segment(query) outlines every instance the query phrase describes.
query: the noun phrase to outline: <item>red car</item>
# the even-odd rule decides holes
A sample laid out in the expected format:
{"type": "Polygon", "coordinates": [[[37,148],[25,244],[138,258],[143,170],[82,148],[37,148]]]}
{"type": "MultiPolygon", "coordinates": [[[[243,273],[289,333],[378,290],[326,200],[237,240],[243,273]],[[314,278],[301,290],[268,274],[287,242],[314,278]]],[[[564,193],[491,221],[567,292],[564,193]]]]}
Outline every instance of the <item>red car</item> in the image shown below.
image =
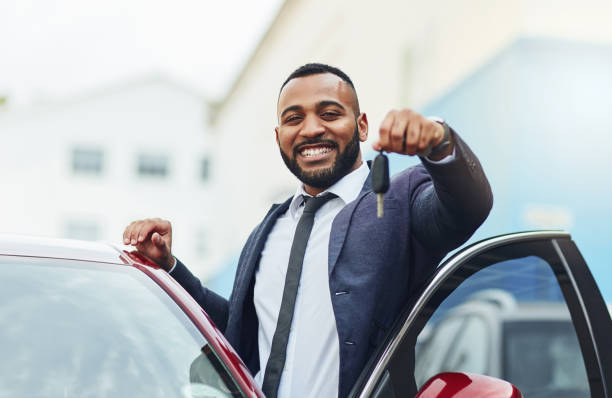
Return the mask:
{"type": "MultiPolygon", "coordinates": [[[[0,236],[0,320],[0,397],[263,397],[244,364],[200,307],[167,273],[138,255],[104,244],[73,241],[0,236]]],[[[612,393],[612,347],[605,339],[612,335],[612,323],[604,302],[587,267],[568,234],[557,232],[533,232],[492,238],[466,248],[440,266],[423,289],[392,327],[372,339],[378,349],[351,392],[351,397],[402,397],[415,395],[418,382],[429,379],[421,387],[418,397],[520,397],[518,390],[511,383],[485,375],[503,375],[521,390],[530,392],[526,397],[610,397],[612,393]],[[501,365],[486,362],[485,348],[498,347],[485,336],[489,326],[465,317],[454,325],[452,320],[478,292],[492,289],[503,290],[517,302],[554,302],[555,307],[564,306],[573,326],[572,334],[550,348],[551,354],[545,358],[552,370],[540,381],[521,373],[521,363],[533,362],[534,342],[542,341],[517,327],[513,346],[503,348],[501,365]],[[582,360],[577,366],[575,358],[564,358],[558,344],[575,344],[582,360]],[[444,356],[439,354],[433,341],[444,341],[444,356]]]]}

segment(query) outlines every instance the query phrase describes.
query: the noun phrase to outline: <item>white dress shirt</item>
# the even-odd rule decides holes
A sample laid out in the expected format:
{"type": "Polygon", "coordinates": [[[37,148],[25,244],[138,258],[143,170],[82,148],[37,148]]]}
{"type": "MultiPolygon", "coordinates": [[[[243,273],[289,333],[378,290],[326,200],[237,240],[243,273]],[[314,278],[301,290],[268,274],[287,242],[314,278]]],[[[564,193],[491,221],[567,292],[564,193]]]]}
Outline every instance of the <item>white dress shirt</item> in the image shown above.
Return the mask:
{"type": "MultiPolygon", "coordinates": [[[[302,271],[287,348],[285,367],[280,382],[278,397],[337,397],[339,376],[339,342],[331,299],[328,275],[328,250],[332,221],[344,206],[357,198],[368,175],[369,169],[365,161],[359,168],[350,173],[320,195],[330,192],[338,196],[322,206],[315,215],[313,228],[307,244],[302,271]]],[[[302,195],[307,195],[301,184],[286,213],[279,217],[267,239],[256,275],[254,293],[254,302],[259,323],[258,336],[260,370],[255,378],[258,385],[262,384],[280,309],[291,247],[296,227],[304,208],[302,195]]]]}

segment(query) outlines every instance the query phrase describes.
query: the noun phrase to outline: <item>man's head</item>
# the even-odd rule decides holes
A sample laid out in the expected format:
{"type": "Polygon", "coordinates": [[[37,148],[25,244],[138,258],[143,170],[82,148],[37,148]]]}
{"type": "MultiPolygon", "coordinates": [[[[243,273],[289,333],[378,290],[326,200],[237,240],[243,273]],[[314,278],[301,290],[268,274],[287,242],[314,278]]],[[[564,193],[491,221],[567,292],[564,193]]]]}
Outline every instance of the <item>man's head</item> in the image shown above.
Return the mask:
{"type": "Polygon", "coordinates": [[[335,75],[349,85],[353,92],[354,96],[354,102],[353,106],[355,115],[359,115],[360,111],[358,99],[354,85],[348,75],[338,68],[329,65],[318,63],[308,63],[298,68],[289,75],[282,85],[279,92],[279,97],[282,92],[284,87],[293,79],[319,74],[330,73],[335,75]]]}
{"type": "Polygon", "coordinates": [[[332,185],[361,164],[359,142],[367,139],[368,125],[366,115],[360,113],[358,100],[353,84],[348,76],[337,68],[322,64],[307,64],[294,71],[283,84],[280,91],[277,110],[279,126],[275,129],[277,142],[286,165],[306,186],[306,190],[311,194],[320,192],[332,185]]]}

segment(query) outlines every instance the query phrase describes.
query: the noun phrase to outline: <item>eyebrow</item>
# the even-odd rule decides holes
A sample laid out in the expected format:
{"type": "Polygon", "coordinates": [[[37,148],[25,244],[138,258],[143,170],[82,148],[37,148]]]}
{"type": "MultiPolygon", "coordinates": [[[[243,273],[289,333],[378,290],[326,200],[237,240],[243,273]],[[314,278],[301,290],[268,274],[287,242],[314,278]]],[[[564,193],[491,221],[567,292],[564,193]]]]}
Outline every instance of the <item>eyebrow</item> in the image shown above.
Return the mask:
{"type": "Polygon", "coordinates": [[[335,101],[329,100],[324,100],[317,104],[317,108],[320,109],[329,106],[336,106],[343,110],[345,110],[345,107],[339,103],[335,101]]]}
{"type": "Polygon", "coordinates": [[[287,113],[291,111],[298,111],[302,109],[303,108],[299,105],[292,105],[294,106],[290,106],[283,110],[280,116],[281,118],[287,113]]]}
{"type": "MultiPolygon", "coordinates": [[[[320,102],[316,105],[317,109],[320,109],[329,106],[336,106],[345,111],[345,107],[339,103],[335,101],[331,100],[325,100],[320,102]]],[[[294,106],[290,106],[283,110],[280,116],[281,118],[287,113],[293,111],[298,111],[303,109],[302,106],[298,105],[292,105],[294,106]]]]}

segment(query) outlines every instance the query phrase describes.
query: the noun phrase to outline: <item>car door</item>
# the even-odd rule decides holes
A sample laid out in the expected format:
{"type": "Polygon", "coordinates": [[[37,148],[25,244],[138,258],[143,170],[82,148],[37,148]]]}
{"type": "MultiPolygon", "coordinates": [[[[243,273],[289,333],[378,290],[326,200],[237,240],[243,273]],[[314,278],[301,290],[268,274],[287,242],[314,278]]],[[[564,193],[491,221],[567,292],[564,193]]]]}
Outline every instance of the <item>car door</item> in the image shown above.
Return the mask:
{"type": "Polygon", "coordinates": [[[585,262],[568,233],[544,231],[511,234],[488,239],[472,245],[457,253],[440,266],[425,285],[420,294],[410,302],[368,364],[351,392],[351,397],[413,397],[420,386],[437,373],[450,371],[483,374],[507,380],[519,388],[526,398],[567,397],[612,397],[612,346],[607,342],[612,333],[612,323],[603,298],[585,262]]]}

